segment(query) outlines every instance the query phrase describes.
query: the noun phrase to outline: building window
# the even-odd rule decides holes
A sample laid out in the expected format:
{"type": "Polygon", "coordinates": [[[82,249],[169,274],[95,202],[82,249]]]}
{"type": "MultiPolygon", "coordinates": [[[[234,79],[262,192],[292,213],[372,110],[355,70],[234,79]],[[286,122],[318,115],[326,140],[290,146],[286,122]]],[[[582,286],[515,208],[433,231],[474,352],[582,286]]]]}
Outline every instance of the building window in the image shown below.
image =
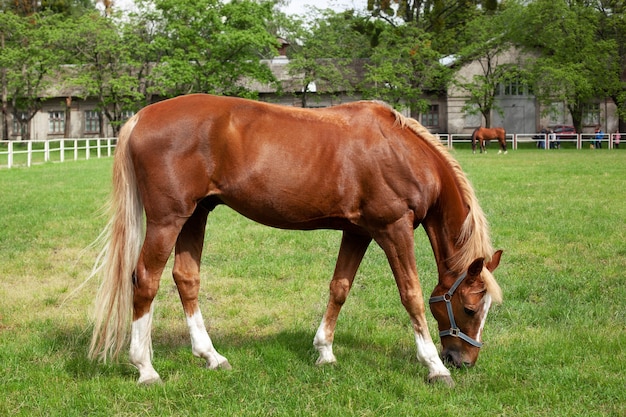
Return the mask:
{"type": "Polygon", "coordinates": [[[133,116],[134,116],[135,112],[133,111],[123,111],[121,115],[121,121],[125,123],[125,122],[133,116]]]}
{"type": "Polygon", "coordinates": [[[600,107],[599,103],[591,103],[593,104],[588,104],[584,106],[583,111],[583,124],[589,126],[595,126],[600,124],[600,107]]]}
{"type": "Polygon", "coordinates": [[[439,127],[439,105],[430,105],[428,112],[422,114],[422,125],[432,127],[439,127]]]}
{"type": "Polygon", "coordinates": [[[20,123],[19,120],[25,120],[28,118],[28,114],[24,112],[22,112],[17,115],[18,116],[13,118],[12,127],[12,134],[15,135],[24,135],[28,134],[29,130],[29,124],[25,124],[25,125],[20,123]],[[21,130],[24,129],[24,131],[21,130]]]}
{"type": "Polygon", "coordinates": [[[49,129],[48,133],[53,134],[63,134],[65,130],[65,111],[50,111],[49,114],[49,129]]]}
{"type": "Polygon", "coordinates": [[[93,110],[85,111],[85,133],[98,133],[100,129],[100,121],[98,112],[93,110]]]}
{"type": "Polygon", "coordinates": [[[496,91],[497,95],[509,96],[525,96],[527,93],[527,87],[523,81],[519,77],[514,79],[510,80],[499,85],[496,91]]]}

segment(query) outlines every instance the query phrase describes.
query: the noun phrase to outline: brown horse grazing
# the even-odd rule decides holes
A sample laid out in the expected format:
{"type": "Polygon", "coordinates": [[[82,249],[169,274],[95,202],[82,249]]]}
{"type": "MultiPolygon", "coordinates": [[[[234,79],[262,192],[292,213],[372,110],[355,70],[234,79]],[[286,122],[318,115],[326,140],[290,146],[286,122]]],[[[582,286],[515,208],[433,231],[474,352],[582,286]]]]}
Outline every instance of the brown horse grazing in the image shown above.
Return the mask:
{"type": "Polygon", "coordinates": [[[231,368],[227,360],[216,351],[206,330],[198,302],[200,262],[208,213],[221,203],[260,223],[284,229],[338,229],[344,231],[326,309],[313,341],[319,353],[318,365],[336,361],[332,348],[337,318],[368,245],[373,239],[385,252],[414,331],[418,360],[429,369],[428,380],[453,384],[449,370],[444,366],[427,328],[425,305],[415,264],[414,229],[422,224],[431,242],[440,277],[431,299],[431,309],[439,325],[444,358],[459,366],[475,364],[479,352],[482,331],[490,305],[501,300],[501,292],[491,272],[499,263],[501,251],[493,253],[487,223],[471,186],[455,160],[423,126],[379,102],[358,102],[325,109],[298,109],[235,98],[191,94],[150,105],[131,118],[121,130],[113,166],[112,216],[105,235],[108,241],[96,266],[104,278],[96,300],[95,328],[89,355],[103,359],[118,356],[130,327],[130,360],[139,370],[139,383],[151,383],[161,379],[151,364],[151,337],[152,307],[164,266],[174,248],[175,254],[173,273],[189,327],[193,354],[206,360],[209,368],[231,368]]]}
{"type": "Polygon", "coordinates": [[[472,134],[472,149],[474,154],[476,151],[476,143],[478,140],[480,147],[480,153],[487,152],[485,146],[485,141],[498,140],[500,147],[499,154],[502,153],[507,154],[506,136],[506,132],[504,128],[498,127],[494,128],[490,128],[478,127],[472,134]]]}

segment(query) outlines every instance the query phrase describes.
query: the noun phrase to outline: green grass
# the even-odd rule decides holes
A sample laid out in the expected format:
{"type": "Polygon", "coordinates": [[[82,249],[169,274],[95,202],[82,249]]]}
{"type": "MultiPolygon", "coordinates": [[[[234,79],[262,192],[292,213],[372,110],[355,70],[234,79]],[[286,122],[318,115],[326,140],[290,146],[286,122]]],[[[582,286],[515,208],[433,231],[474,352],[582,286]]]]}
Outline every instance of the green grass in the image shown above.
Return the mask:
{"type": "MultiPolygon", "coordinates": [[[[411,330],[381,249],[371,246],[340,318],[335,341],[336,366],[316,367],[312,340],[327,300],[327,289],[341,235],[335,231],[291,232],[275,230],[252,223],[222,206],[210,215],[202,273],[201,305],[216,348],[233,364],[233,371],[208,371],[190,354],[189,337],[169,270],[163,276],[155,314],[154,363],[165,384],[143,388],[136,384],[137,373],[123,357],[119,364],[94,364],[85,359],[90,332],[88,317],[96,286],[94,281],[66,302],[66,297],[88,275],[96,251],[87,247],[106,222],[98,213],[108,194],[111,159],[71,162],[0,171],[0,415],[84,415],[375,416],[434,415],[465,416],[621,416],[626,414],[626,206],[624,198],[626,153],[619,151],[562,150],[558,151],[520,150],[503,155],[474,155],[463,149],[455,153],[472,181],[491,224],[494,245],[506,251],[496,277],[504,290],[505,302],[491,311],[485,331],[485,345],[475,368],[451,371],[458,386],[453,390],[425,384],[426,370],[417,363],[411,330]]],[[[436,271],[430,247],[421,228],[416,232],[418,269],[427,296],[436,283],[436,271]]]]}

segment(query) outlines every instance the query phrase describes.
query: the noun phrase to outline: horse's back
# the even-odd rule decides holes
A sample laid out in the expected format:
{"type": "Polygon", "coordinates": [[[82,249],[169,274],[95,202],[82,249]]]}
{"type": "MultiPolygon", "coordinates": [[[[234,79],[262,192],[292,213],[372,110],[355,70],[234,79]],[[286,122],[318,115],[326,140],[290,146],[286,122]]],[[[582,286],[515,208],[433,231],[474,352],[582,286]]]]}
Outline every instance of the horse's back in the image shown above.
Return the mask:
{"type": "Polygon", "coordinates": [[[214,204],[224,203],[253,220],[273,226],[287,228],[341,228],[359,223],[366,216],[375,216],[382,222],[392,221],[406,212],[408,205],[417,206],[417,201],[428,200],[419,194],[431,185],[434,177],[432,173],[421,176],[433,162],[418,150],[420,142],[416,135],[398,126],[394,112],[384,104],[372,102],[351,103],[324,109],[299,109],[242,99],[204,95],[191,95],[164,101],[147,107],[139,113],[139,120],[133,132],[132,144],[136,167],[143,179],[143,195],[165,195],[169,201],[187,201],[190,205],[208,198],[214,204]]]}

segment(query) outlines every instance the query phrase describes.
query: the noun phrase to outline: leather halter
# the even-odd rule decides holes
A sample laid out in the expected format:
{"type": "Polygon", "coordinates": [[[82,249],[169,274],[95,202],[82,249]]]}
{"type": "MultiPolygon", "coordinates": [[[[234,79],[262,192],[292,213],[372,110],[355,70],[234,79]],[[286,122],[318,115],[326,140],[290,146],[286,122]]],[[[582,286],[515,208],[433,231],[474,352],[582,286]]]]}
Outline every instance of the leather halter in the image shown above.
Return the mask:
{"type": "Polygon", "coordinates": [[[429,299],[430,304],[438,302],[445,301],[450,323],[450,329],[440,331],[439,334],[440,337],[448,336],[457,337],[471,345],[480,348],[483,344],[462,332],[458,327],[455,320],[451,303],[452,296],[456,290],[467,276],[467,272],[464,272],[444,295],[434,296],[429,299]]]}

